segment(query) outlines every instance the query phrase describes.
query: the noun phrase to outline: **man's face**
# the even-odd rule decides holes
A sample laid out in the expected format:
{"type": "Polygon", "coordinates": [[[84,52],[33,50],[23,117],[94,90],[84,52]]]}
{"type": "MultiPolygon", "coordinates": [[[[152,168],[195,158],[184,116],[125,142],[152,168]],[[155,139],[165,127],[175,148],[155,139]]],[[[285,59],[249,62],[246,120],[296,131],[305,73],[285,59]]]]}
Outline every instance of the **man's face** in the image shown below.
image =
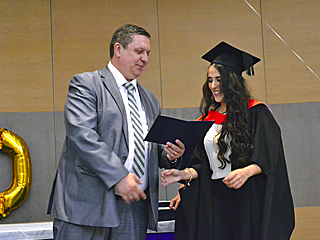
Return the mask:
{"type": "Polygon", "coordinates": [[[120,71],[128,81],[135,79],[141,75],[145,66],[147,65],[149,61],[150,45],[150,41],[148,37],[141,35],[133,34],[133,40],[127,47],[127,49],[125,49],[120,45],[119,55],[120,71]]]}

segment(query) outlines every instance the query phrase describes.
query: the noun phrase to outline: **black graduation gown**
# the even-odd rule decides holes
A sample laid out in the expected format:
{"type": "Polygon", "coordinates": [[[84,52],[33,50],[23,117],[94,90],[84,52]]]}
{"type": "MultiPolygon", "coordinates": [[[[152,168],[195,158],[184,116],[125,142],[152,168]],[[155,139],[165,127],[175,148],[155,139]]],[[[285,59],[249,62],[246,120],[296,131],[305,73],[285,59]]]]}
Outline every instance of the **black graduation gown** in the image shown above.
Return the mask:
{"type": "Polygon", "coordinates": [[[262,169],[262,173],[249,178],[245,184],[238,190],[228,188],[222,181],[222,179],[215,180],[211,180],[211,171],[206,153],[203,144],[196,147],[190,161],[190,167],[197,170],[199,177],[191,182],[191,186],[180,190],[181,201],[176,213],[175,240],[208,240],[212,239],[225,240],[251,240],[255,239],[264,240],[283,240],[290,239],[295,224],[293,203],[288,178],[281,136],[280,129],[269,109],[264,104],[260,104],[248,109],[250,120],[250,127],[249,131],[254,148],[251,159],[252,163],[256,163],[262,169]]]}

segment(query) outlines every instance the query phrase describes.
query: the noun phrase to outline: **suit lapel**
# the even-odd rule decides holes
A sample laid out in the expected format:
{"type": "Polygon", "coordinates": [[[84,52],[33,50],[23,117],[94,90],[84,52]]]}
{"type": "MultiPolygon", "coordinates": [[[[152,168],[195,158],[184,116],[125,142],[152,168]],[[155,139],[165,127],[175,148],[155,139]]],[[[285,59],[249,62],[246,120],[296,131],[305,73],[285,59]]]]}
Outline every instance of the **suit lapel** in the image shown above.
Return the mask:
{"type": "Polygon", "coordinates": [[[100,71],[101,78],[106,89],[110,94],[116,103],[122,115],[123,129],[123,131],[125,138],[127,146],[129,146],[128,135],[128,126],[126,113],[125,108],[117,83],[108,67],[107,66],[100,71]]]}

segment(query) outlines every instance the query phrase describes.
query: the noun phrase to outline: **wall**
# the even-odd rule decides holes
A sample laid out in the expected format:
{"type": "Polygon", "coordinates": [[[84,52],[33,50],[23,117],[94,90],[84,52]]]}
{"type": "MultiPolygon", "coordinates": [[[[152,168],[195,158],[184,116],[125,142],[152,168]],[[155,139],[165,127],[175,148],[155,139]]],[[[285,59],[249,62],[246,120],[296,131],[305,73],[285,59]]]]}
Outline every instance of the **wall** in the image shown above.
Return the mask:
{"type": "MultiPolygon", "coordinates": [[[[52,220],[45,212],[64,136],[63,115],[63,108],[70,79],[74,74],[103,68],[109,60],[108,47],[111,35],[116,28],[125,23],[133,23],[145,27],[152,35],[150,63],[138,81],[157,95],[165,114],[186,119],[194,119],[199,115],[198,108],[201,96],[201,90],[208,64],[199,58],[220,41],[226,41],[261,58],[261,62],[255,66],[256,75],[247,79],[254,97],[269,104],[282,130],[283,138],[294,202],[296,207],[320,206],[319,145],[320,98],[319,29],[320,2],[316,0],[248,0],[228,0],[220,1],[197,0],[174,1],[164,0],[126,0],[118,1],[94,0],[90,1],[78,0],[41,0],[18,1],[2,0],[0,4],[0,80],[1,86],[0,103],[0,126],[18,134],[27,142],[31,155],[33,170],[33,182],[30,194],[24,204],[0,223],[34,222],[52,220]]],[[[11,180],[11,160],[5,153],[0,152],[0,192],[7,188],[11,180]]],[[[176,194],[176,186],[161,190],[160,199],[169,199],[176,194]]]]}

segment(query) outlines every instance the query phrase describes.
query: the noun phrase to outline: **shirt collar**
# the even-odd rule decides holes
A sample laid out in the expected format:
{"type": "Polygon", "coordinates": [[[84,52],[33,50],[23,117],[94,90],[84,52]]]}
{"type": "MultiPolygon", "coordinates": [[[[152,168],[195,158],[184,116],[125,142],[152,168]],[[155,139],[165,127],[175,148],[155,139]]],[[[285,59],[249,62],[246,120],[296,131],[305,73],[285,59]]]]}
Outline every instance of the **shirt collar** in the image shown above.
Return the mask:
{"type": "MultiPolygon", "coordinates": [[[[111,62],[112,61],[109,61],[108,66],[108,67],[113,75],[119,88],[123,86],[127,81],[123,75],[121,73],[111,62]]],[[[138,80],[134,79],[129,83],[132,83],[133,84],[136,89],[137,87],[137,81],[138,80]]]]}

